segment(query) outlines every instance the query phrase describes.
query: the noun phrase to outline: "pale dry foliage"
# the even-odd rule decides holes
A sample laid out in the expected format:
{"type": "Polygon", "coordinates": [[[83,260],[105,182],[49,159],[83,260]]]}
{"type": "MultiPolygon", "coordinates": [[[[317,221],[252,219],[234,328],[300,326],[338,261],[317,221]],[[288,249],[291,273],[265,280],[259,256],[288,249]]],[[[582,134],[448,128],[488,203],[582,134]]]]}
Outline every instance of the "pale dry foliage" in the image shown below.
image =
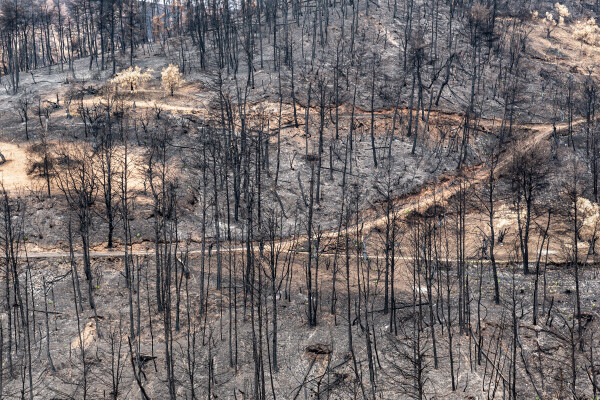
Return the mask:
{"type": "Polygon", "coordinates": [[[152,78],[151,70],[147,70],[144,72],[137,66],[135,67],[131,67],[116,74],[115,77],[109,81],[116,86],[133,92],[137,91],[138,87],[152,78]]]}
{"type": "Polygon", "coordinates": [[[554,18],[553,16],[550,12],[546,12],[546,17],[545,19],[546,23],[553,25],[555,24],[554,18]]]}
{"type": "Polygon", "coordinates": [[[169,64],[168,68],[163,68],[162,73],[162,88],[173,96],[175,88],[181,85],[184,81],[182,77],[183,76],[179,69],[178,65],[169,64]]]}
{"type": "Polygon", "coordinates": [[[583,22],[578,22],[575,26],[573,32],[574,37],[578,40],[590,45],[597,45],[598,41],[598,33],[600,29],[596,24],[595,18],[591,17],[587,21],[583,22]]]}
{"type": "Polygon", "coordinates": [[[563,26],[564,22],[564,18],[568,18],[570,15],[570,13],[566,5],[563,5],[557,2],[556,2],[554,6],[559,17],[559,21],[558,24],[563,26]]]}
{"type": "Polygon", "coordinates": [[[600,206],[583,197],[579,197],[577,200],[577,204],[578,216],[581,220],[581,225],[579,233],[580,238],[585,241],[590,242],[594,241],[598,236],[597,232],[599,227],[600,219],[600,206]]]}
{"type": "Polygon", "coordinates": [[[569,17],[570,15],[570,13],[566,5],[563,5],[557,2],[556,4],[555,2],[555,8],[559,16],[565,17],[569,17]]]}

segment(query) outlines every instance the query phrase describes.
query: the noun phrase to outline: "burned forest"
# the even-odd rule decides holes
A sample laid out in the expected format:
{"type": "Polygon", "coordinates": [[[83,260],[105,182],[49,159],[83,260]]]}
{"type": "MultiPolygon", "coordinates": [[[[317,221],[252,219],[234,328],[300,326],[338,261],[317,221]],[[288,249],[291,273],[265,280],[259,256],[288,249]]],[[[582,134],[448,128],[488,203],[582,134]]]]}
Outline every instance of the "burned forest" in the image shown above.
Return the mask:
{"type": "Polygon", "coordinates": [[[600,111],[600,37],[599,0],[195,0],[0,0],[0,399],[258,399],[600,399],[600,111]]]}

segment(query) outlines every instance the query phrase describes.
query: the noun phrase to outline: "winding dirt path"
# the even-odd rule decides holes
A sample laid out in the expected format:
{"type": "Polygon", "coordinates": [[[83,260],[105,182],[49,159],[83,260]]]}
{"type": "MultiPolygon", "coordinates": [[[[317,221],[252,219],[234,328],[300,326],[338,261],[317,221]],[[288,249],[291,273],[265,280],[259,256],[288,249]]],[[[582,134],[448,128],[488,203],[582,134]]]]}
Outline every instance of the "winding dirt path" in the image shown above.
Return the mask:
{"type": "MultiPolygon", "coordinates": [[[[434,188],[424,188],[420,193],[398,199],[394,211],[395,216],[401,218],[412,211],[422,212],[435,204],[443,206],[459,191],[460,187],[455,179],[447,179],[434,188]]],[[[526,125],[527,128],[534,129],[533,133],[522,145],[525,151],[531,150],[535,145],[549,139],[552,135],[554,127],[550,124],[540,124],[538,125],[526,125]]],[[[487,170],[484,163],[470,168],[469,177],[465,182],[469,187],[485,180],[487,176],[487,170]]],[[[29,252],[26,257],[41,259],[69,258],[69,253],[60,251],[40,251],[38,252],[29,252]]],[[[363,233],[382,226],[386,223],[386,215],[376,215],[371,219],[364,222],[360,227],[363,233]]],[[[124,257],[124,250],[91,251],[91,258],[124,257]]],[[[282,239],[276,244],[284,249],[292,248],[305,239],[305,235],[300,237],[282,239]]],[[[504,152],[498,161],[496,173],[500,173],[508,167],[510,162],[510,152],[504,152]]],[[[135,249],[127,253],[136,256],[154,256],[154,249],[135,249]]],[[[247,249],[242,244],[231,247],[223,246],[221,252],[242,252],[247,249]]],[[[322,233],[322,238],[329,239],[335,239],[338,234],[337,229],[322,233]]],[[[353,226],[347,230],[343,229],[340,234],[356,234],[357,227],[353,226]]],[[[202,254],[202,249],[189,249],[189,254],[194,255],[202,254]]],[[[565,124],[557,125],[557,129],[565,128],[565,124]]],[[[399,256],[398,259],[409,259],[412,257],[399,256]]],[[[75,257],[82,257],[82,253],[75,253],[75,257]]],[[[258,250],[258,244],[253,247],[258,250]]],[[[25,253],[20,256],[25,257],[25,253]]],[[[497,261],[501,263],[502,259],[497,261]]]]}
{"type": "MultiPolygon", "coordinates": [[[[438,184],[424,188],[417,194],[400,197],[395,201],[394,216],[401,218],[412,211],[422,212],[435,204],[443,206],[461,189],[452,173],[438,180],[438,184]]],[[[135,102],[136,109],[152,109],[157,106],[166,111],[197,115],[203,118],[208,118],[214,110],[210,109],[210,92],[201,91],[202,95],[182,91],[176,98],[163,97],[156,100],[140,98],[125,99],[126,104],[132,107],[135,102]]],[[[0,166],[0,179],[8,189],[18,189],[30,181],[26,171],[27,163],[26,146],[2,141],[0,148],[7,159],[6,163],[0,166]]],[[[529,150],[535,145],[549,139],[552,135],[554,128],[552,124],[522,124],[518,127],[532,130],[531,134],[522,144],[524,150],[529,150]]],[[[374,229],[385,225],[387,217],[374,209],[364,210],[363,222],[360,227],[363,233],[368,233],[374,229]]],[[[469,187],[487,179],[487,169],[485,164],[479,164],[463,171],[469,178],[465,182],[469,187]]],[[[430,116],[433,120],[448,121],[460,125],[464,115],[437,110],[432,110],[430,116]]],[[[26,254],[30,258],[68,258],[70,253],[61,251],[37,251],[26,254]]],[[[249,104],[249,108],[259,108],[273,111],[274,116],[279,114],[279,104],[266,99],[261,102],[249,104]]],[[[90,253],[92,257],[99,258],[120,257],[124,255],[124,250],[101,250],[90,253]]],[[[500,174],[510,164],[510,152],[501,153],[496,169],[500,174]]],[[[291,248],[307,238],[302,237],[281,239],[277,244],[285,248],[291,248]]],[[[483,119],[478,122],[484,130],[491,130],[498,123],[498,119],[483,119]]],[[[388,119],[393,118],[395,108],[376,110],[375,115],[388,119]]],[[[370,111],[356,108],[353,115],[354,119],[370,118],[370,111]]],[[[339,109],[339,117],[346,119],[350,118],[352,109],[342,104],[339,109]]],[[[153,249],[134,249],[130,254],[138,256],[148,256],[153,254],[153,249]]],[[[335,240],[339,234],[336,228],[322,234],[323,239],[335,240]]],[[[293,114],[292,104],[283,104],[282,114],[289,119],[293,114]]],[[[229,248],[223,247],[222,251],[244,251],[245,247],[238,245],[229,248]]],[[[347,230],[343,229],[340,234],[356,234],[357,227],[353,226],[347,230]]],[[[152,90],[140,90],[139,94],[155,95],[160,91],[152,90]]],[[[98,99],[88,98],[83,101],[88,104],[98,103],[98,99]]],[[[201,249],[190,249],[190,254],[201,254],[201,249]]],[[[297,110],[300,115],[304,113],[302,105],[298,103],[297,110]]],[[[564,129],[567,124],[556,125],[556,129],[564,129]]],[[[408,109],[399,109],[399,113],[408,114],[408,109]]],[[[75,257],[82,257],[79,252],[75,257]]],[[[582,123],[578,120],[575,124],[582,123]]]]}

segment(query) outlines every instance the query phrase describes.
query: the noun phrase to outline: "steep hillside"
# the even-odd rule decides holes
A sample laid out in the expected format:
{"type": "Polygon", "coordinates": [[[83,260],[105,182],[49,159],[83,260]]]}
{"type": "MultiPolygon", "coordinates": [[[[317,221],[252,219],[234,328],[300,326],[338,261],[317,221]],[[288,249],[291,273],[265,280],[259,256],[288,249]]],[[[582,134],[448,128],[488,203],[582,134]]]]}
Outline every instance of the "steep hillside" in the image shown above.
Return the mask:
{"type": "Polygon", "coordinates": [[[72,399],[351,398],[596,398],[598,394],[598,260],[596,249],[600,220],[598,200],[599,146],[598,103],[600,44],[596,2],[382,0],[217,2],[25,1],[1,0],[0,5],[0,154],[0,304],[0,398],[72,399]]]}

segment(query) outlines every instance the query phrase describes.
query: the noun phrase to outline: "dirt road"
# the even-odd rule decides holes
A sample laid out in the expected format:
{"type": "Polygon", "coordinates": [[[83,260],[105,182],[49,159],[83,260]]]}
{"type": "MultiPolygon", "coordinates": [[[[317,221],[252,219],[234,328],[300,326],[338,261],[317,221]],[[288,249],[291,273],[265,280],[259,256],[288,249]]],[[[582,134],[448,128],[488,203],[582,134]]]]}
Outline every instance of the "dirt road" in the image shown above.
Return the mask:
{"type": "MultiPolygon", "coordinates": [[[[445,206],[448,200],[454,196],[460,188],[453,176],[446,176],[447,179],[439,179],[441,183],[432,187],[423,188],[418,194],[397,198],[394,210],[395,217],[401,218],[413,211],[423,211],[435,204],[445,206]]],[[[0,143],[0,148],[8,160],[4,165],[0,166],[0,176],[3,180],[5,187],[14,189],[22,187],[23,182],[30,182],[26,170],[27,157],[24,147],[9,143],[0,143]]],[[[522,144],[524,150],[529,150],[535,145],[549,139],[553,135],[554,126],[550,124],[529,124],[522,127],[530,129],[534,132],[522,144]]],[[[364,234],[385,224],[387,219],[386,215],[376,215],[374,210],[366,210],[366,219],[360,227],[364,234]]],[[[487,171],[484,163],[470,168],[467,172],[469,179],[465,181],[468,186],[472,186],[486,179],[487,171]]],[[[69,257],[69,252],[45,252],[30,252],[27,256],[31,258],[62,258],[69,257]]],[[[125,253],[121,250],[107,250],[91,252],[92,257],[97,258],[122,257],[125,253]]],[[[504,152],[498,161],[497,168],[498,173],[507,168],[510,162],[510,152],[504,152]]],[[[160,106],[171,111],[186,112],[198,111],[198,107],[185,107],[160,104],[160,106]]],[[[304,237],[290,239],[281,239],[278,244],[284,248],[291,248],[306,238],[304,237]]],[[[149,256],[153,254],[153,249],[146,250],[135,250],[129,253],[138,256],[149,256]]],[[[332,230],[322,234],[322,239],[335,239],[338,235],[338,230],[332,230]]],[[[157,104],[138,100],[137,107],[153,107],[157,104]]],[[[222,251],[245,251],[243,245],[231,248],[223,248],[222,251]]],[[[202,250],[198,249],[191,249],[190,254],[201,254],[202,250]]],[[[355,235],[357,227],[353,226],[347,232],[355,235]]],[[[392,113],[394,110],[383,110],[379,114],[392,113]]],[[[566,124],[557,125],[557,129],[565,128],[566,124]]],[[[449,118],[450,114],[440,113],[449,118]]],[[[461,118],[457,114],[452,118],[461,118]]],[[[341,234],[345,234],[346,230],[342,230],[341,234]]],[[[485,121],[486,125],[493,122],[485,121]]],[[[79,253],[75,257],[82,257],[79,253]]],[[[20,255],[25,258],[25,253],[20,255]]]]}

